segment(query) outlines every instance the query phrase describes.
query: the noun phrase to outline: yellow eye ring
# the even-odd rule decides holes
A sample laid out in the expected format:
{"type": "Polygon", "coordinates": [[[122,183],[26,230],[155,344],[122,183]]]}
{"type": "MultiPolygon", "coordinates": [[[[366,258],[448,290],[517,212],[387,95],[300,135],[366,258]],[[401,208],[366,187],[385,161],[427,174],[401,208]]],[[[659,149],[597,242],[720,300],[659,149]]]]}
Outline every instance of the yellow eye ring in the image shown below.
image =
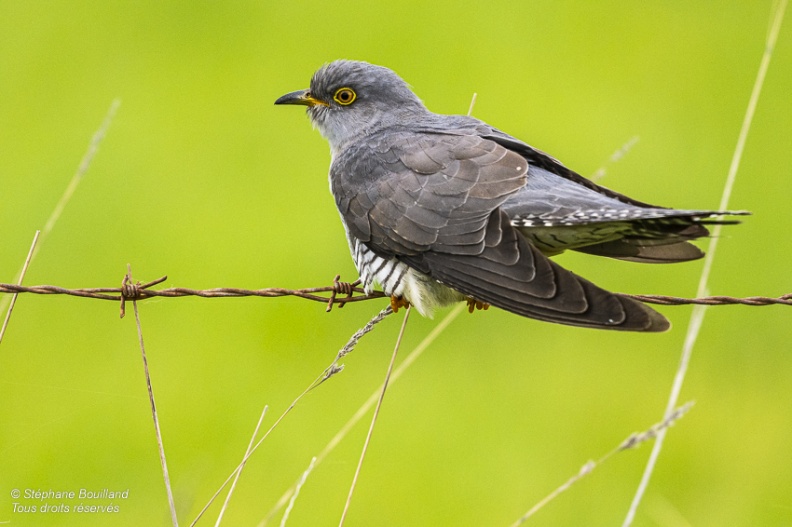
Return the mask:
{"type": "Polygon", "coordinates": [[[342,87],[337,90],[333,96],[333,100],[339,104],[345,106],[352,104],[356,99],[356,95],[355,91],[350,88],[346,87],[342,87]]]}

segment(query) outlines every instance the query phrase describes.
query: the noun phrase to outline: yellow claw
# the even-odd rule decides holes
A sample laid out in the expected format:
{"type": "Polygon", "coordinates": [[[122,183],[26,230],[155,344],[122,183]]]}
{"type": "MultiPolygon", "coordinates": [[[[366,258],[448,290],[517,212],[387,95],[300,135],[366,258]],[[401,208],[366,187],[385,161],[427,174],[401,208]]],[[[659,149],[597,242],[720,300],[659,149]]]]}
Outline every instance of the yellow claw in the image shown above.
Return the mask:
{"type": "Polygon", "coordinates": [[[410,303],[402,297],[394,296],[396,295],[391,295],[390,300],[390,304],[393,312],[396,314],[401,307],[407,308],[410,307],[410,303]]]}
{"type": "Polygon", "coordinates": [[[481,301],[475,299],[471,297],[466,299],[468,307],[468,311],[472,314],[476,310],[486,310],[491,306],[488,303],[481,301]]]}

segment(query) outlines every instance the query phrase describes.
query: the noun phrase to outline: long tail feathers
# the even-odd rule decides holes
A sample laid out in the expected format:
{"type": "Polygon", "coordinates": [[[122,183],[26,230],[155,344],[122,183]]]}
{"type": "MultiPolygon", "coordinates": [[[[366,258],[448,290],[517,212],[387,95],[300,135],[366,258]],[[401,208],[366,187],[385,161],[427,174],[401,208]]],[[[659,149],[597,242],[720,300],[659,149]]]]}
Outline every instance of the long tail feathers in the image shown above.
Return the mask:
{"type": "Polygon", "coordinates": [[[528,242],[510,223],[506,214],[501,214],[499,226],[497,217],[491,218],[488,229],[501,229],[502,235],[496,244],[488,245],[480,255],[465,255],[430,252],[402,258],[405,262],[448,286],[476,299],[520,315],[541,320],[582,327],[632,331],[657,332],[667,330],[671,325],[662,315],[639,301],[613,294],[574,274],[553,262],[528,242]]]}

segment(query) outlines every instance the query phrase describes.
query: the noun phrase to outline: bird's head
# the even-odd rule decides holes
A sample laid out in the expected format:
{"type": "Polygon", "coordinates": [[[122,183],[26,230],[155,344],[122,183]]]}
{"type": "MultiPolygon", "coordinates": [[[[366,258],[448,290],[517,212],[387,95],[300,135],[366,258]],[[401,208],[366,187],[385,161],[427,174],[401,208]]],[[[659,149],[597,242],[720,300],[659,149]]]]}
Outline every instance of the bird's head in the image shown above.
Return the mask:
{"type": "Polygon", "coordinates": [[[350,141],[381,128],[409,122],[427,112],[423,104],[398,75],[388,68],[358,61],[338,60],[325,65],[313,75],[309,89],[291,92],[277,99],[274,104],[307,105],[307,113],[312,123],[329,142],[332,150],[337,151],[350,141]]]}

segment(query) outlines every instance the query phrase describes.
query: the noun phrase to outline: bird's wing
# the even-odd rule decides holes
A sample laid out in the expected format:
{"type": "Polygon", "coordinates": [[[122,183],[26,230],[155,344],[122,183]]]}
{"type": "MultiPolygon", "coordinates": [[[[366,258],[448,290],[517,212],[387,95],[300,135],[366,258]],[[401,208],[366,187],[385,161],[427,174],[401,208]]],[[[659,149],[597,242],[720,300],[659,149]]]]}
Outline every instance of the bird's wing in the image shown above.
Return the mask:
{"type": "Polygon", "coordinates": [[[523,156],[532,166],[540,168],[592,191],[622,203],[639,207],[656,208],[663,208],[642,202],[597,184],[570,169],[553,157],[505,133],[484,124],[476,131],[481,135],[523,156]]]}
{"type": "Polygon", "coordinates": [[[444,136],[391,132],[370,136],[362,143],[347,149],[331,166],[331,182],[338,206],[352,235],[371,246],[373,250],[392,255],[412,255],[431,250],[452,254],[480,254],[483,249],[489,215],[509,197],[525,185],[528,164],[522,157],[490,141],[471,136],[444,136]]]}
{"type": "Polygon", "coordinates": [[[579,326],[644,331],[661,331],[668,328],[668,322],[659,314],[637,301],[610,293],[553,263],[523,237],[499,207],[525,185],[529,165],[524,157],[490,140],[475,136],[391,132],[375,134],[348,148],[335,158],[331,168],[331,183],[337,204],[351,235],[382,256],[396,257],[412,267],[465,294],[515,313],[538,319],[579,326]]]}
{"type": "MultiPolygon", "coordinates": [[[[570,226],[619,221],[646,221],[679,219],[678,224],[719,223],[733,223],[732,220],[721,221],[705,219],[711,217],[725,215],[744,215],[745,211],[719,211],[704,209],[676,209],[660,207],[639,206],[623,202],[575,183],[547,170],[531,165],[527,180],[527,184],[505,202],[503,206],[516,226],[570,226]]],[[[696,237],[704,236],[708,233],[703,227],[696,237]]]]}
{"type": "Polygon", "coordinates": [[[574,184],[622,203],[641,207],[662,208],[639,201],[605,187],[599,185],[570,169],[554,157],[528,144],[477,119],[466,116],[436,116],[436,121],[416,127],[427,132],[466,136],[474,135],[494,142],[524,157],[532,167],[542,169],[574,184]]]}
{"type": "Polygon", "coordinates": [[[526,185],[508,199],[502,206],[512,222],[526,237],[546,254],[556,254],[568,249],[621,259],[646,263],[669,263],[693,260],[703,256],[703,251],[686,241],[709,235],[704,224],[729,224],[738,222],[728,219],[709,219],[715,216],[749,214],[744,211],[682,210],[650,205],[598,185],[569,169],[553,157],[478,120],[462,116],[443,119],[444,134],[474,135],[491,140],[523,156],[530,164],[526,185]]]}

